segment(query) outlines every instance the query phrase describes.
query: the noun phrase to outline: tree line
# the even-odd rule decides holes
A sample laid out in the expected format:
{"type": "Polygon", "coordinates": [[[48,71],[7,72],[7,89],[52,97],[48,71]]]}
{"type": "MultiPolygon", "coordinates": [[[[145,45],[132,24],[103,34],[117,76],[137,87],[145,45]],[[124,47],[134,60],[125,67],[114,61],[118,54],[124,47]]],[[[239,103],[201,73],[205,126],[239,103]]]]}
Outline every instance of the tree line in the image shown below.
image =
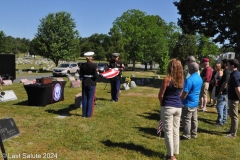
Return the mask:
{"type": "Polygon", "coordinates": [[[66,12],[62,12],[52,13],[41,19],[34,38],[31,41],[27,39],[14,38],[10,36],[5,36],[4,32],[0,30],[0,53],[11,53],[15,54],[28,52],[33,55],[39,55],[51,59],[57,66],[60,59],[61,60],[73,60],[87,52],[88,51],[94,51],[95,55],[94,59],[101,61],[105,60],[109,61],[111,58],[111,53],[117,52],[121,53],[121,62],[126,63],[132,62],[133,66],[132,70],[135,70],[135,65],[138,61],[144,64],[150,63],[151,64],[156,63],[160,64],[158,69],[159,73],[165,73],[169,59],[174,58],[179,58],[183,63],[187,56],[193,55],[200,59],[203,57],[215,56],[228,51],[233,51],[234,47],[220,47],[215,43],[214,38],[201,33],[187,33],[174,23],[173,22],[167,23],[158,15],[146,15],[148,14],[139,10],[132,9],[125,12],[120,16],[116,18],[112,27],[107,34],[101,34],[95,33],[89,37],[83,38],[80,35],[79,31],[76,30],[76,24],[70,13],[66,12]]]}

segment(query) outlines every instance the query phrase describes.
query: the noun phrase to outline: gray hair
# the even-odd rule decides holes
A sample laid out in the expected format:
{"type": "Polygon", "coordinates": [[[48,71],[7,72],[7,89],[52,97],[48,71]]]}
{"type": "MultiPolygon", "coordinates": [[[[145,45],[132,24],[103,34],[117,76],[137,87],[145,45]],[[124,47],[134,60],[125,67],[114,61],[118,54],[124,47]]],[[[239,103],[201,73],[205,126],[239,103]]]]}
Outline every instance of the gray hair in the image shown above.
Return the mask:
{"type": "Polygon", "coordinates": [[[189,65],[189,68],[196,72],[199,70],[199,64],[195,62],[191,62],[189,65]]]}
{"type": "Polygon", "coordinates": [[[188,60],[192,62],[196,62],[196,60],[194,56],[188,56],[187,59],[188,60]]]}

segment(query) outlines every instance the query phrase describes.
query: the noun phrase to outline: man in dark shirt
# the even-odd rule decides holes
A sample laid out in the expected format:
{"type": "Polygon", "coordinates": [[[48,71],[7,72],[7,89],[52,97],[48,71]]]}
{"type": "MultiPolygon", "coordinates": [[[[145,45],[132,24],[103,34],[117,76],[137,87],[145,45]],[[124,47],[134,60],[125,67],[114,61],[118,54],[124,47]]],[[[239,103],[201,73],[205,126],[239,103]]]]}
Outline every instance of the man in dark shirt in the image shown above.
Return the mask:
{"type": "Polygon", "coordinates": [[[113,56],[113,60],[109,62],[109,68],[113,68],[118,70],[120,71],[118,75],[112,78],[111,79],[111,100],[109,101],[113,101],[118,102],[118,97],[120,88],[120,84],[122,72],[124,69],[124,65],[119,59],[119,55],[121,54],[117,53],[113,53],[112,56],[113,56]]]}
{"type": "Polygon", "coordinates": [[[225,124],[227,120],[227,116],[228,96],[228,84],[230,76],[230,70],[229,72],[227,65],[228,61],[229,60],[225,59],[223,60],[222,61],[222,68],[224,69],[223,74],[220,80],[219,82],[218,80],[218,86],[217,84],[215,93],[217,97],[217,103],[216,107],[217,109],[218,115],[215,126],[223,126],[223,124],[225,124]]]}
{"type": "Polygon", "coordinates": [[[202,67],[204,68],[201,73],[200,76],[202,77],[203,83],[200,94],[200,108],[203,112],[207,111],[206,107],[207,101],[207,96],[209,85],[209,83],[211,80],[213,70],[212,69],[209,65],[209,59],[207,58],[203,58],[201,62],[202,67]]]}
{"type": "Polygon", "coordinates": [[[93,115],[94,105],[94,99],[96,87],[96,80],[98,76],[97,69],[97,65],[93,63],[92,62],[92,57],[94,54],[94,52],[88,52],[84,54],[85,58],[86,56],[87,62],[82,65],[81,64],[80,73],[80,78],[82,78],[82,113],[83,117],[90,117],[93,115]]]}
{"type": "Polygon", "coordinates": [[[231,119],[231,124],[230,128],[229,133],[226,137],[231,138],[235,138],[237,134],[238,126],[238,106],[240,98],[240,73],[237,69],[239,65],[239,63],[237,59],[231,59],[229,60],[228,61],[228,69],[231,71],[228,88],[228,99],[229,115],[231,119]]]}

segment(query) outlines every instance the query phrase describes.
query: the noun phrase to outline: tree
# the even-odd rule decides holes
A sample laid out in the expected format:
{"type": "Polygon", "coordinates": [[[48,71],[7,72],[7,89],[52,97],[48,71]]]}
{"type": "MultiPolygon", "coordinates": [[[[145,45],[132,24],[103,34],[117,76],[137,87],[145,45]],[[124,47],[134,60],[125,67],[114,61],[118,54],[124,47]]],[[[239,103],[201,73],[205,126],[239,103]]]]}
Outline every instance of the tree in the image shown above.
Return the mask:
{"type": "Polygon", "coordinates": [[[159,62],[164,66],[166,58],[168,61],[168,52],[166,52],[167,43],[164,42],[164,30],[165,22],[158,16],[146,15],[146,13],[139,10],[132,9],[127,11],[123,13],[121,17],[119,17],[114,21],[113,26],[110,30],[110,39],[118,40],[114,42],[119,42],[118,48],[124,50],[124,55],[127,59],[132,61],[133,65],[132,70],[135,70],[135,65],[137,61],[144,62],[153,60],[157,60],[159,62]],[[165,45],[166,43],[166,47],[162,47],[165,45]],[[165,57],[163,59],[159,57],[165,57]]]}
{"type": "Polygon", "coordinates": [[[185,0],[175,1],[174,4],[178,9],[181,16],[182,17],[178,20],[178,24],[182,29],[184,33],[193,34],[196,32],[200,34],[203,34],[208,37],[214,37],[214,43],[218,42],[226,47],[231,47],[235,48],[236,56],[240,60],[240,20],[239,18],[240,14],[240,0],[200,0],[202,1],[185,0]]]}
{"type": "Polygon", "coordinates": [[[6,39],[5,41],[5,35],[3,31],[0,31],[0,53],[6,52],[5,51],[5,43],[6,39]]]}
{"type": "Polygon", "coordinates": [[[139,10],[132,9],[132,10],[125,11],[121,17],[117,17],[115,21],[113,22],[113,26],[116,32],[116,28],[118,30],[117,32],[121,33],[122,38],[124,45],[124,49],[129,58],[131,59],[133,63],[133,68],[131,69],[135,70],[135,65],[137,61],[141,60],[143,56],[142,47],[141,45],[143,44],[142,39],[145,36],[141,33],[143,32],[142,20],[144,19],[142,18],[146,16],[146,13],[139,10]]]}
{"type": "Polygon", "coordinates": [[[185,34],[181,34],[178,39],[178,41],[176,45],[173,50],[173,52],[171,56],[173,56],[170,58],[176,58],[176,57],[182,61],[182,63],[184,62],[187,57],[187,56],[191,55],[196,56],[197,54],[198,49],[197,42],[197,37],[194,35],[185,34]]]}
{"type": "Polygon", "coordinates": [[[71,14],[66,12],[58,12],[54,14],[53,13],[49,14],[44,18],[40,20],[40,24],[38,27],[38,31],[35,36],[34,39],[33,47],[37,52],[38,50],[38,54],[44,57],[51,59],[55,64],[57,66],[59,62],[59,60],[70,60],[74,59],[79,56],[80,49],[79,46],[79,34],[77,30],[75,29],[76,25],[73,18],[71,18],[71,14]]]}
{"type": "Polygon", "coordinates": [[[165,73],[168,64],[169,58],[168,45],[168,41],[166,37],[165,33],[167,26],[165,22],[161,17],[152,15],[148,15],[143,18],[143,30],[142,34],[145,36],[142,38],[143,42],[143,49],[142,47],[143,52],[143,56],[142,60],[145,64],[145,70],[147,70],[147,63],[151,64],[150,65],[150,69],[152,69],[152,65],[153,61],[158,62],[156,63],[160,64],[159,73],[165,73]]]}

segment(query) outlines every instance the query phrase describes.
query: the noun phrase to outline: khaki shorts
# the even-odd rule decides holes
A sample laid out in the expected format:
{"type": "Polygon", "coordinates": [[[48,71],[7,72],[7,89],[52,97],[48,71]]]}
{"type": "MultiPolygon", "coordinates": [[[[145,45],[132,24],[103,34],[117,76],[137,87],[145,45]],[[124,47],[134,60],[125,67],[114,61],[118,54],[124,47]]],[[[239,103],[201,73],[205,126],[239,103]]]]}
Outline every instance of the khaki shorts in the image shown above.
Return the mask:
{"type": "Polygon", "coordinates": [[[201,89],[200,97],[205,97],[203,98],[207,97],[209,85],[209,82],[204,82],[201,89]]]}

